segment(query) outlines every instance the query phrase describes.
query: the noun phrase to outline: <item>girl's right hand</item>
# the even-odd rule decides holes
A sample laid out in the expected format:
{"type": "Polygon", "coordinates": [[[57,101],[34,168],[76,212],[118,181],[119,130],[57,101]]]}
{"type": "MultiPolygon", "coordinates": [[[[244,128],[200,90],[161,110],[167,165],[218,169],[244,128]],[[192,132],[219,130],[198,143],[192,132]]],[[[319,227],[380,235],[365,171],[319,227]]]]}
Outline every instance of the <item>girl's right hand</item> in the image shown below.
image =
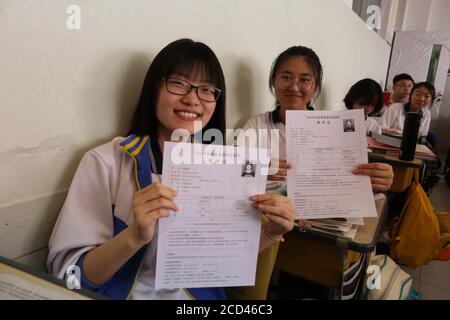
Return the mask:
{"type": "Polygon", "coordinates": [[[270,165],[270,169],[269,173],[276,168],[278,168],[278,170],[272,174],[268,175],[268,180],[271,181],[285,181],[286,179],[287,173],[287,169],[291,169],[291,165],[287,163],[287,161],[283,159],[272,159],[270,165]]]}
{"type": "Polygon", "coordinates": [[[134,221],[131,228],[133,239],[138,246],[140,247],[149,243],[154,238],[156,223],[160,217],[168,217],[169,213],[168,210],[178,211],[178,209],[173,200],[176,194],[175,190],[159,183],[154,183],[138,191],[134,194],[133,201],[134,221]]]}

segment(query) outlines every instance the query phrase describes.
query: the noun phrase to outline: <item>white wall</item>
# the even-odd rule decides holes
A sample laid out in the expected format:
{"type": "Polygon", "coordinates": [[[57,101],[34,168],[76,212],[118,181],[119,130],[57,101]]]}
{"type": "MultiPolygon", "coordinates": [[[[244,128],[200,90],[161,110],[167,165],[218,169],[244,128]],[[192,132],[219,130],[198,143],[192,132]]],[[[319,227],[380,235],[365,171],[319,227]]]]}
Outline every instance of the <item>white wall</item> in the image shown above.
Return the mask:
{"type": "Polygon", "coordinates": [[[403,25],[396,29],[398,31],[450,31],[450,20],[449,16],[450,10],[450,0],[403,0],[400,2],[404,3],[405,9],[403,20],[403,25]]]}
{"type": "Polygon", "coordinates": [[[353,0],[343,0],[348,7],[352,9],[353,4],[353,0]]]}
{"type": "MultiPolygon", "coordinates": [[[[439,138],[439,146],[444,149],[450,149],[450,76],[447,76],[445,91],[444,95],[442,99],[440,113],[439,118],[436,125],[436,132],[439,138]]],[[[441,159],[444,160],[446,159],[441,159]]]]}
{"type": "Polygon", "coordinates": [[[427,26],[427,31],[450,31],[450,16],[449,18],[450,10],[450,0],[433,0],[432,5],[430,10],[430,14],[427,26]]]}
{"type": "Polygon", "coordinates": [[[228,127],[241,126],[250,115],[272,109],[273,99],[268,91],[267,80],[270,66],[276,55],[289,46],[300,44],[314,48],[322,59],[325,71],[324,87],[320,105],[328,109],[343,97],[349,86],[361,78],[369,76],[381,82],[385,79],[390,49],[378,35],[366,28],[364,23],[341,1],[329,0],[302,1],[292,0],[229,0],[225,1],[145,0],[70,0],[53,1],[1,0],[0,5],[0,175],[0,254],[16,258],[46,245],[46,239],[79,160],[86,150],[125,132],[140,92],[144,75],[151,60],[163,46],[181,37],[189,37],[207,43],[217,54],[225,70],[228,92],[228,127]],[[66,27],[66,9],[71,3],[81,6],[81,31],[69,31],[66,27]],[[37,226],[43,230],[44,236],[35,236],[27,231],[37,226]]]}
{"type": "Polygon", "coordinates": [[[399,31],[426,31],[427,29],[428,21],[433,0],[407,0],[403,22],[402,30],[396,30],[399,31]]]}
{"type": "MultiPolygon", "coordinates": [[[[439,145],[443,148],[450,149],[450,77],[447,75],[446,81],[446,85],[442,99],[439,118],[436,124],[436,132],[439,138],[439,145]]],[[[427,28],[428,31],[445,31],[450,32],[450,20],[449,16],[450,10],[450,0],[433,0],[428,23],[427,28]]],[[[450,46],[448,46],[442,50],[450,51],[450,46]]]]}

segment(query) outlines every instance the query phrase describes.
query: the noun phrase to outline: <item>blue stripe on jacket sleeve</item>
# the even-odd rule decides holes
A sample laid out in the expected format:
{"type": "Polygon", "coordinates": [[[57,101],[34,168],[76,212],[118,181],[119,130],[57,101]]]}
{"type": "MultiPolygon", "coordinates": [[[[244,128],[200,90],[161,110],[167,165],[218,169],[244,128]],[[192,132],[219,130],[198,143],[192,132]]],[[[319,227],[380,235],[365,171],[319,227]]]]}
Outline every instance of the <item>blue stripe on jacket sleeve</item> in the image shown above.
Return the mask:
{"type": "Polygon", "coordinates": [[[83,289],[84,288],[93,291],[97,292],[104,291],[111,281],[109,280],[103,284],[99,284],[99,285],[94,284],[87,279],[83,271],[82,265],[83,265],[85,257],[86,256],[88,252],[86,252],[79,258],[76,264],[80,269],[80,283],[83,289]]]}

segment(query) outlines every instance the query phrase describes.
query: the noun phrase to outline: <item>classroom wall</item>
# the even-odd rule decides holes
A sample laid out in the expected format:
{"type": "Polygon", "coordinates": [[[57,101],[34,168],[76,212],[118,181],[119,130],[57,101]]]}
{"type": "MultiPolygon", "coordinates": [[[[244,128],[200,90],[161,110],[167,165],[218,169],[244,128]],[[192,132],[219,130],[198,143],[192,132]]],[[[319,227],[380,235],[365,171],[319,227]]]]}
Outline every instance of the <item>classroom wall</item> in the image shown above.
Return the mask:
{"type": "Polygon", "coordinates": [[[0,6],[0,254],[32,264],[36,256],[45,257],[45,248],[54,222],[80,158],[85,151],[116,136],[125,133],[140,92],[144,76],[151,60],[163,46],[181,37],[188,37],[207,43],[217,54],[224,68],[228,89],[228,128],[242,126],[250,115],[272,109],[273,101],[267,83],[270,65],[277,54],[291,45],[302,44],[314,48],[322,59],[324,67],[324,88],[318,107],[328,110],[344,96],[350,85],[362,78],[371,77],[382,83],[386,76],[390,47],[375,33],[367,29],[363,21],[347,7],[344,1],[326,0],[305,1],[289,0],[198,0],[194,1],[176,0],[82,0],[41,0],[37,1],[15,0],[1,0],[0,6]],[[70,15],[66,11],[69,5],[78,5],[81,10],[81,30],[69,30],[65,25],[70,15]]]}
{"type": "Polygon", "coordinates": [[[348,7],[351,8],[352,8],[353,4],[353,0],[343,0],[348,7]]]}
{"type": "Polygon", "coordinates": [[[428,21],[430,14],[431,7],[434,0],[407,0],[405,9],[405,13],[403,23],[402,30],[396,30],[399,31],[423,31],[427,30],[428,21]]]}
{"type": "Polygon", "coordinates": [[[427,27],[427,31],[450,31],[450,21],[449,17],[450,9],[450,1],[446,0],[433,0],[432,5],[430,9],[430,13],[428,22],[427,27]]]}
{"type": "Polygon", "coordinates": [[[396,30],[399,31],[450,31],[450,20],[447,15],[450,11],[450,1],[446,0],[401,0],[404,4],[405,10],[403,21],[403,25],[396,30]]]}
{"type": "MultiPolygon", "coordinates": [[[[447,79],[444,94],[442,98],[441,107],[439,118],[436,124],[436,133],[439,138],[439,148],[450,150],[450,125],[449,127],[450,121],[450,72],[447,76],[447,79]]],[[[443,158],[442,161],[446,161],[443,158]]]]}

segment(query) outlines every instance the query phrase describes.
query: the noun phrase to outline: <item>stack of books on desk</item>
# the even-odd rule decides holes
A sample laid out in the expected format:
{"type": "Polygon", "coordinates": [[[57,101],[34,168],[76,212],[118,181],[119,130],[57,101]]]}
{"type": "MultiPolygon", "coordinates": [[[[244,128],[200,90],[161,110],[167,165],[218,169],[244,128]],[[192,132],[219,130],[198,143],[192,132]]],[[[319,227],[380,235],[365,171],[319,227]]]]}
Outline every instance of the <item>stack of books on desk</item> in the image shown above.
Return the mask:
{"type": "MultiPolygon", "coordinates": [[[[374,134],[373,137],[367,137],[368,147],[377,153],[381,153],[386,155],[399,156],[401,143],[401,137],[390,135],[382,135],[374,134]]],[[[415,158],[425,160],[430,160],[432,161],[437,159],[436,155],[426,146],[421,144],[417,144],[416,149],[415,158]]]]}
{"type": "Polygon", "coordinates": [[[327,233],[351,239],[354,239],[357,231],[358,226],[365,224],[363,218],[328,218],[326,219],[315,219],[301,220],[299,227],[301,227],[320,232],[327,233]]]}
{"type": "Polygon", "coordinates": [[[373,133],[372,137],[378,142],[382,144],[395,147],[400,148],[401,144],[402,137],[401,135],[379,134],[373,133]]]}
{"type": "MultiPolygon", "coordinates": [[[[358,228],[358,226],[364,226],[364,218],[360,217],[350,217],[348,218],[338,218],[316,219],[300,220],[298,227],[335,235],[350,239],[354,239],[358,228]]],[[[385,195],[382,193],[374,193],[374,200],[377,201],[385,198],[385,195]]]]}
{"type": "Polygon", "coordinates": [[[306,221],[310,224],[310,229],[322,232],[328,233],[347,238],[352,239],[354,238],[357,230],[357,225],[351,223],[346,219],[338,218],[340,219],[311,219],[306,221]]]}

